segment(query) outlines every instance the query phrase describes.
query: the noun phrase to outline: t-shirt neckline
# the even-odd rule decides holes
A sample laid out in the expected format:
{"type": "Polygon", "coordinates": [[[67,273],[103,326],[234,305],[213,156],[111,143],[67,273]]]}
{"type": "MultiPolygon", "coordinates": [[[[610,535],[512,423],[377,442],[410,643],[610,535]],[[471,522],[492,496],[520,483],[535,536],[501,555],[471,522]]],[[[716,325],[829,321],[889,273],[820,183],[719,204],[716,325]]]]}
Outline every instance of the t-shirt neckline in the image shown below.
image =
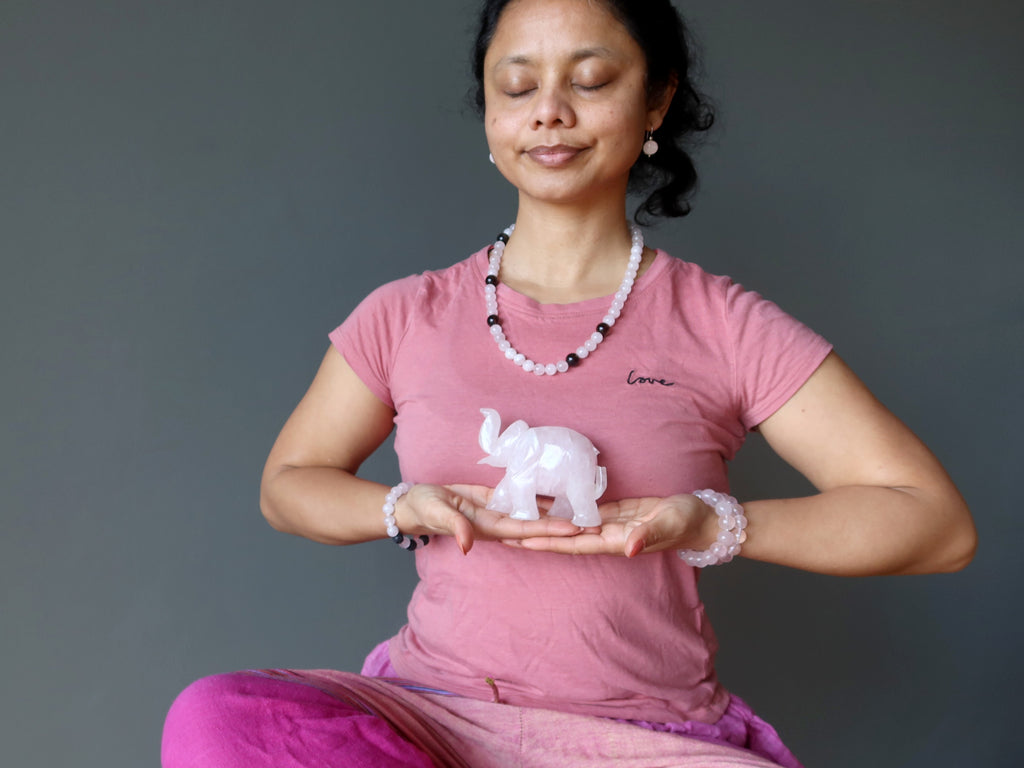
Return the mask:
{"type": "MultiPolygon", "coordinates": [[[[550,317],[588,314],[600,309],[607,309],[611,304],[614,294],[563,304],[541,303],[499,282],[498,289],[499,311],[511,309],[518,314],[525,314],[550,317]]],[[[626,304],[627,308],[636,301],[642,298],[643,293],[657,280],[666,267],[669,257],[662,249],[655,249],[655,257],[648,269],[636,280],[626,304]]],[[[488,248],[486,247],[475,253],[472,259],[474,270],[478,276],[481,293],[488,266],[488,248]]]]}

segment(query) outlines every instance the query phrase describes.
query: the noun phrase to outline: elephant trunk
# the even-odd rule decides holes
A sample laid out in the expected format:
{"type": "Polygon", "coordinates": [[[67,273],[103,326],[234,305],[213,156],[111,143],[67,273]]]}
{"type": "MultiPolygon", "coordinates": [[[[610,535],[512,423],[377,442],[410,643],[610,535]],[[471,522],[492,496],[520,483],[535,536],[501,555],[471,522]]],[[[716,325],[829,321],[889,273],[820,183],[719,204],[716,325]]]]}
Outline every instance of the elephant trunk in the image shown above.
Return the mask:
{"type": "Polygon", "coordinates": [[[479,432],[479,444],[481,448],[488,456],[493,455],[497,448],[497,442],[500,431],[501,421],[500,414],[495,410],[487,408],[482,408],[480,412],[486,416],[479,432]]]}

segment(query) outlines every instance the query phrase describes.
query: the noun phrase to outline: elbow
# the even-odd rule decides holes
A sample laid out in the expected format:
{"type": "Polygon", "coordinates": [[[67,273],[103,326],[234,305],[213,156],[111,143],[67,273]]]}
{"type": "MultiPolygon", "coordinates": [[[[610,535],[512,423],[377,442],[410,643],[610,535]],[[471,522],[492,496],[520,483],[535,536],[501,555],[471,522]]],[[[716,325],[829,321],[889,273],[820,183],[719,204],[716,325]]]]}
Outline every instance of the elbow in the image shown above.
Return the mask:
{"type": "Polygon", "coordinates": [[[978,545],[978,535],[970,512],[965,503],[961,503],[953,516],[953,520],[942,540],[944,545],[937,548],[939,557],[935,562],[932,572],[939,573],[952,573],[964,570],[973,561],[978,545]]]}
{"type": "Polygon", "coordinates": [[[274,502],[273,485],[277,474],[265,473],[260,485],[259,504],[260,510],[265,520],[274,530],[285,533],[292,533],[285,517],[280,513],[278,505],[274,502]]]}
{"type": "Polygon", "coordinates": [[[978,538],[976,529],[968,513],[966,523],[956,539],[954,547],[949,557],[947,566],[942,572],[952,573],[964,570],[973,560],[977,550],[978,538]]]}

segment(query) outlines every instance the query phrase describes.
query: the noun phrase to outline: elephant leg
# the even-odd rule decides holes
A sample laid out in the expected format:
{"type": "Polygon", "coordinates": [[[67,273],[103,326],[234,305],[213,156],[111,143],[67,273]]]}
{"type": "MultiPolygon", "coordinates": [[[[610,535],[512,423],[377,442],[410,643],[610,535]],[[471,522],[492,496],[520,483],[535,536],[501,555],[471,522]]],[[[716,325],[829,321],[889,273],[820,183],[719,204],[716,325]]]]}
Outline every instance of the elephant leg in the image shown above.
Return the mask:
{"type": "Polygon", "coordinates": [[[511,484],[507,476],[498,483],[486,508],[504,514],[511,514],[514,510],[514,505],[510,493],[511,484]]]}
{"type": "Polygon", "coordinates": [[[510,516],[515,519],[524,520],[539,520],[539,512],[537,504],[534,471],[527,471],[505,476],[510,482],[508,488],[513,510],[510,516]]]}
{"type": "Polygon", "coordinates": [[[593,487],[589,484],[576,484],[568,489],[567,496],[573,510],[572,521],[575,525],[583,527],[601,526],[601,519],[596,502],[593,495],[593,487]]]}

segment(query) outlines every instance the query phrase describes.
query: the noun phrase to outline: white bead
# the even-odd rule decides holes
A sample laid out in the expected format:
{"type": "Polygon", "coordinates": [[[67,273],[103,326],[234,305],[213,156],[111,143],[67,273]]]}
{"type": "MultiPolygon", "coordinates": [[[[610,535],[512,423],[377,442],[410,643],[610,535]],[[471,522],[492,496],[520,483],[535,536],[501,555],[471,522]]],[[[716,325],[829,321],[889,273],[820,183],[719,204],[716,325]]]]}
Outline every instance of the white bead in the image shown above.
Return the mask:
{"type": "Polygon", "coordinates": [[[392,538],[400,534],[400,532],[396,525],[389,525],[386,530],[388,536],[392,538]]]}
{"type": "Polygon", "coordinates": [[[395,511],[395,502],[398,499],[392,500],[388,499],[382,508],[386,515],[391,514],[395,511]]]}
{"type": "MultiPolygon", "coordinates": [[[[631,243],[629,259],[623,279],[610,307],[602,322],[611,327],[620,316],[638,273],[643,251],[643,234],[639,228],[630,222],[629,226],[631,243]]],[[[498,347],[505,357],[528,372],[532,371],[536,375],[551,375],[567,372],[571,366],[564,360],[544,365],[533,362],[517,351],[506,338],[500,324],[490,325],[490,332],[498,347]]],[[[497,278],[500,274],[500,266],[506,244],[503,240],[497,240],[491,248],[488,274],[497,278]]],[[[595,331],[575,352],[577,358],[584,359],[604,340],[604,335],[595,331]]],[[[485,288],[485,304],[488,316],[498,315],[497,285],[486,283],[485,288]]],[[[504,230],[505,236],[511,236],[515,229],[514,223],[504,230]]]]}

